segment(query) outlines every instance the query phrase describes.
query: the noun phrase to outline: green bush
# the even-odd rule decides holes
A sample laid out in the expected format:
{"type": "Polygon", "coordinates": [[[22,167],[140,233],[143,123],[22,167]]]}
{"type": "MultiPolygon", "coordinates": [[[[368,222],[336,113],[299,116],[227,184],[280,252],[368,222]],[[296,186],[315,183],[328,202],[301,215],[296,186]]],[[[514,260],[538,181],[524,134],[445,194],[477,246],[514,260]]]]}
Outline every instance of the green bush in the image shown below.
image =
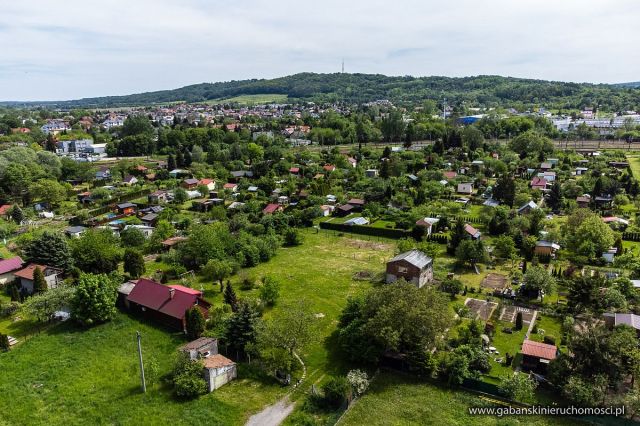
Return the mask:
{"type": "Polygon", "coordinates": [[[346,400],[348,396],[350,389],[350,385],[345,377],[334,377],[328,381],[322,388],[324,395],[324,400],[327,405],[331,407],[337,408],[341,406],[346,400]]]}
{"type": "Polygon", "coordinates": [[[547,344],[555,345],[556,339],[554,336],[550,335],[545,335],[543,339],[543,342],[547,344]]]}

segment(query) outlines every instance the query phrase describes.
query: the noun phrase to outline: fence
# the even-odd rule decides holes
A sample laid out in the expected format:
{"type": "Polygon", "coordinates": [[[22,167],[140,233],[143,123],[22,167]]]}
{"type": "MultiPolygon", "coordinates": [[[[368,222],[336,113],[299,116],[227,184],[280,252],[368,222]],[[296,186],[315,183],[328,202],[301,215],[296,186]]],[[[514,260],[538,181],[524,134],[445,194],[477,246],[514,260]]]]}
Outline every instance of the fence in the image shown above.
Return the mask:
{"type": "Polygon", "coordinates": [[[626,241],[640,241],[640,232],[623,232],[622,235],[622,239],[626,241]]]}

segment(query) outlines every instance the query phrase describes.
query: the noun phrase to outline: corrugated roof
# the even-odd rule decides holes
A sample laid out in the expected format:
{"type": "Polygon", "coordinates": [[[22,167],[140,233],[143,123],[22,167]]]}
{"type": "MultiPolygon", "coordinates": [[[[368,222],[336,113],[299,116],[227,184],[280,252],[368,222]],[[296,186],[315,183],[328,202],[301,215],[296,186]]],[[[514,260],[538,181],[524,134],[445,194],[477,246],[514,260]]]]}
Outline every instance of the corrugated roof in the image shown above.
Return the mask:
{"type": "Polygon", "coordinates": [[[4,274],[21,268],[24,262],[19,256],[17,256],[12,258],[0,260],[0,274],[4,274]]]}
{"type": "Polygon", "coordinates": [[[522,354],[536,357],[547,360],[552,360],[556,358],[557,352],[557,347],[554,345],[537,342],[529,340],[525,340],[522,345],[522,354]]]}
{"type": "Polygon", "coordinates": [[[433,260],[424,253],[418,250],[411,250],[400,254],[391,259],[389,262],[393,262],[397,261],[404,260],[413,265],[421,269],[430,264],[433,260]]]}

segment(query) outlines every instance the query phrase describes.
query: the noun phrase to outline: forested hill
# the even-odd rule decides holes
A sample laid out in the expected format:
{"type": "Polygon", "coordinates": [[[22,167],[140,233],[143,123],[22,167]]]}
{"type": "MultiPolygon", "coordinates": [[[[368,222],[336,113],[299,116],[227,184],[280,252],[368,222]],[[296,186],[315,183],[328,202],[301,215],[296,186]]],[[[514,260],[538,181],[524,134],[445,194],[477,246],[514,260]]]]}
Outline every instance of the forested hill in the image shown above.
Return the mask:
{"type": "Polygon", "coordinates": [[[44,105],[63,107],[106,107],[137,106],[181,101],[190,102],[214,101],[245,95],[274,94],[286,95],[292,100],[366,102],[381,99],[388,99],[397,104],[416,104],[428,99],[441,100],[446,97],[450,103],[457,104],[463,101],[470,106],[491,106],[514,107],[544,106],[548,108],[580,108],[586,106],[597,106],[601,109],[617,111],[635,109],[640,103],[640,89],[610,85],[558,82],[495,76],[482,76],[458,78],[440,77],[393,77],[369,74],[326,74],[302,73],[281,78],[197,84],[175,89],[121,96],[90,98],[68,101],[40,103],[44,105]]]}

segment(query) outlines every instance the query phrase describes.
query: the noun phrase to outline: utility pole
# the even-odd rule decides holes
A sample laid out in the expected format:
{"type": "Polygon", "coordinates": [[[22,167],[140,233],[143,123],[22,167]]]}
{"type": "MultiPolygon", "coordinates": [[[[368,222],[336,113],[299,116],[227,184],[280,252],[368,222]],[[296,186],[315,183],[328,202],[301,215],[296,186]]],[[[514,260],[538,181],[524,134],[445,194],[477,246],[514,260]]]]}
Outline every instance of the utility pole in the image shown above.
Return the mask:
{"type": "Polygon", "coordinates": [[[137,331],[136,330],[139,361],[141,377],[141,381],[142,389],[143,393],[146,393],[146,385],[144,371],[144,367],[142,355],[141,344],[141,334],[137,331]]]}

